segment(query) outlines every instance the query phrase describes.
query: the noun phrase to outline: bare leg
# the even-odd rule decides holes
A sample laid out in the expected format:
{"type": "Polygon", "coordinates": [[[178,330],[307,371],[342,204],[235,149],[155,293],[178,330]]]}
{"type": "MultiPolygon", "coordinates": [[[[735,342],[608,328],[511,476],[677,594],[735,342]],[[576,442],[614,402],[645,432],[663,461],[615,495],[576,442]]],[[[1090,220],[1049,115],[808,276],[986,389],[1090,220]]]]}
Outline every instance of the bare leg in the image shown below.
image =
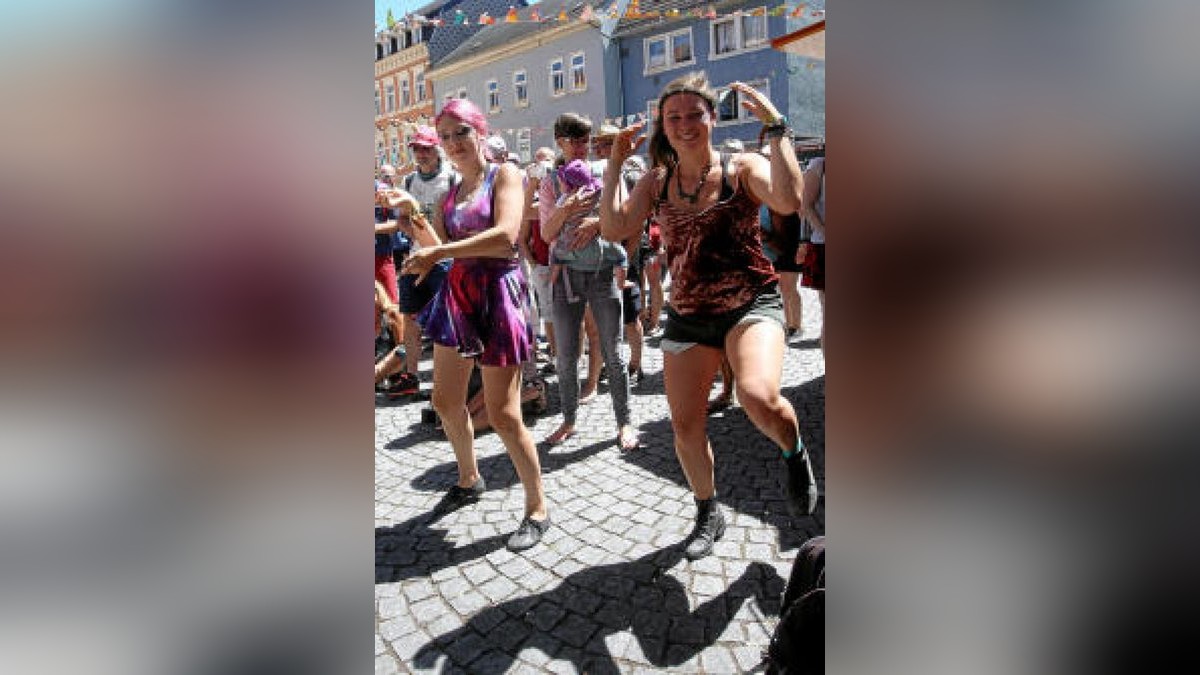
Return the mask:
{"type": "Polygon", "coordinates": [[[712,449],[706,434],[706,405],[709,391],[721,358],[721,351],[709,347],[694,346],[678,354],[664,353],[664,376],[677,457],[696,499],[703,500],[711,498],[715,493],[712,449]]]}
{"type": "Polygon", "coordinates": [[[480,476],[473,446],[473,431],[466,404],[468,385],[473,362],[460,356],[453,348],[435,344],[434,351],[434,384],[431,403],[442,421],[444,430],[455,454],[459,475],[458,486],[465,488],[472,487],[480,476]]]}
{"type": "Polygon", "coordinates": [[[799,275],[794,272],[780,272],[780,289],[783,301],[786,327],[790,330],[802,331],[802,302],[797,285],[799,275]]]}
{"type": "Polygon", "coordinates": [[[738,325],[726,336],[726,352],[736,378],[736,389],[739,402],[753,423],[783,451],[790,451],[795,447],[798,437],[798,422],[793,408],[788,400],[780,395],[784,342],[784,333],[778,324],[771,321],[760,321],[755,323],[738,325]]]}
{"type": "Polygon", "coordinates": [[[588,403],[595,398],[603,365],[603,356],[601,352],[600,337],[590,305],[585,312],[583,324],[588,346],[588,368],[587,379],[581,392],[579,401],[580,405],[588,403]]]}
{"type": "Polygon", "coordinates": [[[506,367],[482,367],[483,389],[489,418],[493,428],[504,444],[524,488],[525,494],[525,515],[538,520],[545,520],[547,513],[538,457],[533,440],[521,417],[520,402],[521,379],[519,366],[506,367]]]}

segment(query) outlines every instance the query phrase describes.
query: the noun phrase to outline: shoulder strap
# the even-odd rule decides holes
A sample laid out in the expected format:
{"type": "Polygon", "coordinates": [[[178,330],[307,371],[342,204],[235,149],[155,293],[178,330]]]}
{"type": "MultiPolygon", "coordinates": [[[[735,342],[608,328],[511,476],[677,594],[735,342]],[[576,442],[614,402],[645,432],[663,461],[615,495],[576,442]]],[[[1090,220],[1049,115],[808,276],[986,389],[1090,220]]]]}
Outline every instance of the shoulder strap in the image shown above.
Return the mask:
{"type": "Polygon", "coordinates": [[[406,191],[411,193],[411,187],[416,176],[416,172],[415,171],[406,176],[404,186],[406,191]]]}

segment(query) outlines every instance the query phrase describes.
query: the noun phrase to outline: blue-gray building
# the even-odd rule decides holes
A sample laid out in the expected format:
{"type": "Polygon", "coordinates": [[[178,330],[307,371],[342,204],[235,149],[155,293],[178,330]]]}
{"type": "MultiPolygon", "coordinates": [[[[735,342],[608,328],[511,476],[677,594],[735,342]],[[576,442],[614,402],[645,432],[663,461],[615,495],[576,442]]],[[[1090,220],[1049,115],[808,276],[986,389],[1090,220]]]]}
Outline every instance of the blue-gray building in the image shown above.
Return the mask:
{"type": "Polygon", "coordinates": [[[599,21],[580,21],[584,4],[578,0],[544,0],[534,5],[518,8],[519,23],[504,23],[504,12],[494,15],[499,21],[464,39],[454,50],[434,62],[428,74],[438,94],[434,105],[438,111],[450,97],[467,97],[487,114],[490,128],[506,140],[510,150],[518,153],[523,161],[530,161],[533,150],[540,146],[554,147],[552,128],[555,118],[563,112],[575,112],[591,119],[598,124],[606,115],[607,108],[604,57],[599,21]],[[541,18],[541,22],[529,21],[535,9],[541,18]],[[557,21],[559,11],[566,11],[567,21],[557,21]]]}
{"type": "Polygon", "coordinates": [[[654,119],[657,99],[665,85],[677,77],[695,71],[704,71],[721,97],[713,140],[715,146],[732,137],[743,141],[747,148],[756,147],[761,124],[740,105],[738,93],[727,88],[734,81],[745,82],[765,93],[779,110],[788,116],[798,135],[825,136],[824,63],[774,50],[769,41],[799,28],[812,20],[773,15],[781,3],[747,0],[714,3],[694,0],[642,0],[638,8],[643,14],[658,13],[655,18],[628,18],[624,16],[629,0],[622,0],[618,8],[623,18],[606,21],[606,34],[612,36],[605,53],[614,73],[606,117],[622,117],[627,124],[641,115],[647,119],[654,119]],[[692,17],[693,10],[705,12],[714,8],[717,18],[692,17]]]}

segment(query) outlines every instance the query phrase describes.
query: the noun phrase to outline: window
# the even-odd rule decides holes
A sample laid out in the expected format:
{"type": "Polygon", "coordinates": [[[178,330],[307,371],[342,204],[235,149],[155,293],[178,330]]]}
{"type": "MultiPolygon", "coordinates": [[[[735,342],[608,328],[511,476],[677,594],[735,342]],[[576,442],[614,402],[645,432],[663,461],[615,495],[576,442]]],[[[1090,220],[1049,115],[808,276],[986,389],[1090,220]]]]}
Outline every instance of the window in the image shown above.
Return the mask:
{"type": "Polygon", "coordinates": [[[378,116],[381,114],[381,96],[378,87],[375,87],[374,96],[375,111],[375,115],[378,116]]]}
{"type": "Polygon", "coordinates": [[[714,58],[763,47],[767,44],[767,18],[765,12],[758,16],[752,15],[746,10],[739,15],[713,21],[711,25],[711,51],[714,58]]]}
{"type": "Polygon", "coordinates": [[[416,89],[416,102],[419,103],[425,101],[427,97],[425,79],[425,75],[422,68],[415,71],[416,89]]]}
{"type": "Polygon", "coordinates": [[[520,70],[513,73],[514,102],[517,107],[528,107],[528,92],[526,71],[520,70]]]}
{"type": "Polygon", "coordinates": [[[761,45],[765,43],[767,38],[767,31],[766,18],[765,14],[761,16],[749,15],[744,14],[741,18],[742,34],[742,48],[747,49],[761,45]]]}
{"type": "Polygon", "coordinates": [[[694,63],[691,28],[681,30],[644,39],[644,73],[650,73],[673,68],[694,63]]]}
{"type": "Polygon", "coordinates": [[[463,99],[467,98],[468,97],[466,88],[460,88],[458,92],[458,98],[463,99]]]}
{"type": "Polygon", "coordinates": [[[497,80],[489,80],[486,82],[487,96],[487,103],[489,112],[498,112],[500,108],[500,98],[497,80]]]}
{"type": "MultiPolygon", "coordinates": [[[[736,124],[755,120],[755,116],[741,105],[741,98],[739,93],[727,87],[718,88],[717,123],[732,123],[736,124]]],[[[766,97],[770,99],[769,81],[764,78],[759,80],[747,81],[748,85],[763,93],[766,97]]]]}
{"type": "Polygon", "coordinates": [[[407,108],[411,106],[410,89],[410,85],[408,77],[406,73],[400,83],[400,101],[401,108],[407,108]]]}
{"type": "Polygon", "coordinates": [[[565,84],[563,64],[562,59],[556,59],[550,63],[550,88],[553,96],[561,96],[565,91],[565,84]]]}
{"type": "Polygon", "coordinates": [[[399,51],[399,46],[397,37],[394,36],[390,38],[390,51],[389,53],[393,54],[399,51]]]}
{"type": "Polygon", "coordinates": [[[391,163],[395,165],[401,164],[400,157],[400,142],[398,137],[394,137],[392,140],[391,159],[391,163]]]}
{"type": "Polygon", "coordinates": [[[521,159],[522,163],[528,162],[532,160],[532,151],[531,130],[528,128],[522,128],[517,130],[517,152],[521,159]]]}
{"type": "Polygon", "coordinates": [[[585,58],[584,53],[571,54],[570,63],[572,91],[582,91],[586,89],[585,58]]]}
{"type": "Polygon", "coordinates": [[[382,59],[384,55],[384,46],[380,43],[376,43],[376,60],[382,59]]]}
{"type": "Polygon", "coordinates": [[[393,113],[395,109],[395,86],[391,83],[386,84],[385,107],[385,113],[393,113]]]}

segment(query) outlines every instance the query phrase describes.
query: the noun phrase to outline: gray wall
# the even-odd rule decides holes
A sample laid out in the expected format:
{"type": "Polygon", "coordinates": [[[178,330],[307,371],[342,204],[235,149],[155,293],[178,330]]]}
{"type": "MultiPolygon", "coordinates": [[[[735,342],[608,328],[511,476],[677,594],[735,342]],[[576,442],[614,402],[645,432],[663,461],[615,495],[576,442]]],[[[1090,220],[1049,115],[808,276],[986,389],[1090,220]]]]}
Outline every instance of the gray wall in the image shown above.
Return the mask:
{"type": "MultiPolygon", "coordinates": [[[[526,127],[531,129],[531,151],[543,145],[555,148],[552,130],[554,119],[563,112],[574,112],[590,118],[597,127],[605,115],[605,81],[603,56],[599,31],[592,26],[583,31],[577,32],[517,54],[503,57],[469,71],[434,80],[435,109],[440,112],[445,94],[465,87],[469,98],[488,114],[489,126],[496,131],[526,127]],[[581,51],[585,54],[585,73],[588,81],[586,90],[579,92],[570,91],[570,54],[581,51]],[[550,96],[549,64],[559,56],[563,61],[568,93],[556,99],[550,96]],[[526,70],[529,93],[529,107],[516,108],[512,80],[513,71],[526,70]],[[498,79],[501,109],[498,113],[488,113],[485,82],[493,78],[498,79]]],[[[512,151],[516,151],[516,132],[502,135],[512,151]]]]}

